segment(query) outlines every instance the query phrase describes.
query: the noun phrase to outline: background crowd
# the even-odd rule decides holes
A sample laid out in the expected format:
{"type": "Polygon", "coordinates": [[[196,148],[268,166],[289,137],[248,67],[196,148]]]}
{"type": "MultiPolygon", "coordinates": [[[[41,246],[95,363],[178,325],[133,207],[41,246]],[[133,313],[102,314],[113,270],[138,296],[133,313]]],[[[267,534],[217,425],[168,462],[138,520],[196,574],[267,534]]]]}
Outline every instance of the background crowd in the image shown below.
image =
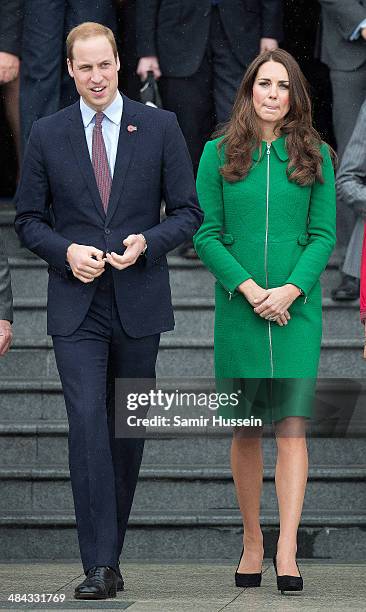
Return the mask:
{"type": "MultiPolygon", "coordinates": [[[[351,173],[347,150],[366,92],[366,0],[243,0],[239,3],[228,0],[104,0],[93,3],[83,0],[4,0],[0,7],[0,137],[2,144],[0,152],[0,198],[10,198],[15,191],[22,155],[33,121],[77,100],[75,87],[66,70],[65,39],[71,28],[84,21],[96,21],[109,26],[117,36],[121,60],[120,87],[130,98],[140,100],[140,84],[150,69],[158,81],[163,106],[176,113],[187,142],[196,173],[203,146],[217,125],[228,120],[237,89],[246,67],[258,52],[281,46],[294,55],[310,83],[314,106],[315,125],[324,139],[338,150],[341,177],[338,201],[338,222],[337,237],[343,275],[341,285],[333,289],[333,299],[354,299],[359,294],[360,259],[364,221],[363,205],[350,206],[352,187],[346,177],[351,173]]],[[[183,255],[195,256],[188,244],[183,255]]]]}

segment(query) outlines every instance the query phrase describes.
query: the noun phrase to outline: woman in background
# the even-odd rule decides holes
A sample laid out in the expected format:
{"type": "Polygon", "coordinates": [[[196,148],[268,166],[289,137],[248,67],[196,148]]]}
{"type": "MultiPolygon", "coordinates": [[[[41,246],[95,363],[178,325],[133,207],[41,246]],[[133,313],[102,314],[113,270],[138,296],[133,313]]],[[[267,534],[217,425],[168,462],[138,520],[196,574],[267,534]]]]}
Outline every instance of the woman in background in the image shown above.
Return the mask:
{"type": "MultiPolygon", "coordinates": [[[[311,105],[304,76],[295,60],[283,49],[260,54],[249,66],[238,92],[231,119],[216,139],[207,143],[200,162],[197,185],[200,204],[205,214],[205,219],[194,240],[198,255],[216,277],[215,310],[215,375],[221,379],[243,379],[248,398],[255,387],[258,401],[251,404],[253,416],[261,415],[264,422],[274,421],[278,453],[275,477],[280,519],[280,532],[274,561],[278,590],[302,590],[303,582],[296,563],[297,537],[307,479],[308,462],[305,429],[306,418],[311,416],[311,401],[318,369],[322,330],[321,288],[319,280],[335,244],[335,180],[330,150],[312,126],[311,105]]],[[[245,427],[234,432],[231,457],[233,475],[244,527],[243,549],[235,576],[237,586],[260,586],[263,555],[263,538],[259,517],[263,470],[261,443],[262,428],[257,429],[256,435],[245,435],[245,427]]]]}

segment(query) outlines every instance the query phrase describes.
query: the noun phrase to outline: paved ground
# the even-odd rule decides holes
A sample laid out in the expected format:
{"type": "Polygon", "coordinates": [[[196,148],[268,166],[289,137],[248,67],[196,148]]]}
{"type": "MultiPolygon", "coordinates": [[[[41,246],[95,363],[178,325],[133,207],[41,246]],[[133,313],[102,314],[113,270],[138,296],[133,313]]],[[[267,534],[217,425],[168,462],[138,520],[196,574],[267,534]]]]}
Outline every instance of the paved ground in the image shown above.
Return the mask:
{"type": "Polygon", "coordinates": [[[16,609],[69,610],[128,610],[128,612],[224,612],[255,611],[288,612],[303,609],[313,612],[327,612],[364,611],[366,607],[366,564],[299,561],[304,581],[304,592],[300,594],[282,596],[275,588],[275,574],[270,562],[266,559],[262,587],[255,589],[238,589],[233,584],[234,565],[210,564],[145,564],[129,563],[122,566],[127,589],[115,599],[99,602],[77,601],[73,599],[74,587],[82,580],[82,570],[78,563],[0,563],[0,608],[11,611],[16,609]],[[29,603],[13,603],[8,600],[10,593],[27,594],[50,594],[65,595],[65,603],[29,603]]]}

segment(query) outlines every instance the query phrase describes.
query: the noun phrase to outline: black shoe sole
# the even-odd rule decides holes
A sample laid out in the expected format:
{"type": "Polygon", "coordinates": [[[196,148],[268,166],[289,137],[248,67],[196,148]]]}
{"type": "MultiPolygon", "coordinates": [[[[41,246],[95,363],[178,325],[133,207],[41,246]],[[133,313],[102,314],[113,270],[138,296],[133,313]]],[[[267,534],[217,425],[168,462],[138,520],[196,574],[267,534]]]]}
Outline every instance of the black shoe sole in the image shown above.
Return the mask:
{"type": "Polygon", "coordinates": [[[286,593],[293,593],[297,592],[300,593],[304,590],[302,588],[300,589],[295,589],[297,588],[291,589],[292,588],[287,588],[285,589],[278,589],[281,593],[283,596],[286,593]]]}
{"type": "Polygon", "coordinates": [[[116,591],[111,592],[111,591],[106,595],[100,595],[91,593],[87,593],[83,594],[74,593],[74,598],[80,600],[84,600],[82,599],[89,600],[105,600],[111,598],[115,598],[116,596],[116,591]]]}

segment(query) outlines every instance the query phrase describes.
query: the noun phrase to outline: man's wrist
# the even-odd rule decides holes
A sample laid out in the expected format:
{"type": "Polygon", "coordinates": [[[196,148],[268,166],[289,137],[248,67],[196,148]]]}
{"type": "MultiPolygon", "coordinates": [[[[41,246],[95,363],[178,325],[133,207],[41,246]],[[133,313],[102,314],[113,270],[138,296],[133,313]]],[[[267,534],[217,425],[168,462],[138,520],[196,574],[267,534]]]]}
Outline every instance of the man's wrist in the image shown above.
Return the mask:
{"type": "Polygon", "coordinates": [[[72,249],[75,245],[75,243],[71,243],[67,249],[66,254],[66,259],[67,263],[71,263],[69,261],[69,257],[72,249]]]}
{"type": "Polygon", "coordinates": [[[147,242],[145,236],[141,233],[137,235],[142,239],[142,240],[144,244],[143,248],[140,254],[140,255],[144,255],[147,249],[147,242]]]}

